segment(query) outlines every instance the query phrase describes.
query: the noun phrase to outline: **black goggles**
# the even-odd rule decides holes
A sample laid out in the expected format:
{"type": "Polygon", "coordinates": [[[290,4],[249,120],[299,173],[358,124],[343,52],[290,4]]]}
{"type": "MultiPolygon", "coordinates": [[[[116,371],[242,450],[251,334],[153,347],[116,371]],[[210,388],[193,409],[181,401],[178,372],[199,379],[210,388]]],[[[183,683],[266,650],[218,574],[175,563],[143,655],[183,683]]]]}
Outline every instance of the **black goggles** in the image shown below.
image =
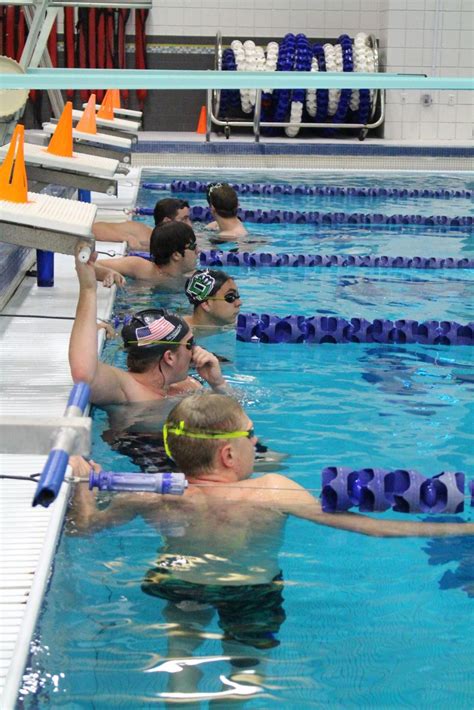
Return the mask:
{"type": "Polygon", "coordinates": [[[211,297],[207,300],[223,300],[228,303],[231,304],[240,299],[241,297],[239,293],[237,292],[232,292],[234,291],[226,293],[223,297],[211,297]]]}
{"type": "Polygon", "coordinates": [[[183,249],[188,250],[195,251],[197,246],[197,241],[195,240],[186,245],[183,249]]]}

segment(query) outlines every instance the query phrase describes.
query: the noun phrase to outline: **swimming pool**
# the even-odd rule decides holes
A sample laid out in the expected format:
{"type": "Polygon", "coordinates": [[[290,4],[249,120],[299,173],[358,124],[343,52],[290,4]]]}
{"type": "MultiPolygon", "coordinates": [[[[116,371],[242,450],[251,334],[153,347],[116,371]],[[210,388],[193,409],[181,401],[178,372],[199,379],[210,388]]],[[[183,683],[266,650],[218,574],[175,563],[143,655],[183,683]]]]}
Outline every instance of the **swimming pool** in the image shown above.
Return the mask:
{"type": "MultiPolygon", "coordinates": [[[[292,519],[281,551],[286,619],[277,635],[280,645],[266,652],[261,686],[244,699],[250,707],[266,708],[278,705],[303,707],[445,707],[472,707],[470,620],[474,590],[472,539],[372,539],[292,519]]],[[[429,476],[444,470],[468,471],[474,371],[472,348],[407,345],[261,345],[236,342],[232,332],[207,338],[202,345],[228,358],[223,371],[240,395],[262,441],[273,450],[289,455],[281,464],[284,473],[318,494],[321,469],[328,465],[369,466],[413,468],[429,476]]],[[[154,528],[139,518],[88,538],[64,534],[24,688],[24,707],[144,708],[160,706],[171,675],[165,666],[168,634],[180,632],[162,616],[164,601],[143,595],[140,586],[162,543],[154,528]],[[37,685],[37,695],[26,694],[37,685]]],[[[473,318],[469,271],[428,272],[366,269],[232,269],[248,311],[308,315],[334,313],[347,317],[447,318],[464,322],[473,318]]],[[[348,227],[343,251],[379,253],[472,256],[472,236],[467,229],[416,228],[407,233],[369,229],[363,239],[348,227]]],[[[220,648],[220,630],[214,617],[203,630],[196,625],[201,644],[194,652],[202,674],[198,690],[209,694],[221,692],[231,672],[220,648]]],[[[254,250],[295,251],[304,239],[306,246],[298,251],[331,253],[340,247],[340,228],[326,228],[329,239],[322,248],[308,225],[254,225],[268,240],[254,250]]],[[[129,458],[110,449],[109,420],[97,412],[93,454],[107,469],[134,470],[129,458]]],[[[161,296],[136,284],[121,294],[115,310],[125,311],[134,304],[186,306],[182,296],[161,296]]],[[[328,181],[350,185],[353,179],[318,174],[270,175],[226,172],[226,179],[238,181],[328,181]]],[[[357,178],[373,184],[426,184],[427,176],[382,174],[357,178]]],[[[469,185],[459,176],[430,176],[430,185],[469,185]]],[[[466,214],[471,207],[454,200],[443,204],[443,213],[466,214]]],[[[300,198],[277,195],[264,205],[294,207],[300,198]]],[[[108,360],[123,364],[124,355],[112,341],[104,354],[108,360]]],[[[140,192],[139,201],[153,203],[161,195],[140,192]]],[[[202,204],[204,195],[181,195],[202,204]]],[[[438,213],[440,201],[435,201],[429,214],[438,213]]],[[[459,519],[473,518],[469,508],[459,519]]],[[[373,211],[389,210],[376,202],[373,211]]],[[[217,694],[214,707],[225,703],[217,694]]],[[[159,175],[160,182],[174,177],[159,175]]]]}

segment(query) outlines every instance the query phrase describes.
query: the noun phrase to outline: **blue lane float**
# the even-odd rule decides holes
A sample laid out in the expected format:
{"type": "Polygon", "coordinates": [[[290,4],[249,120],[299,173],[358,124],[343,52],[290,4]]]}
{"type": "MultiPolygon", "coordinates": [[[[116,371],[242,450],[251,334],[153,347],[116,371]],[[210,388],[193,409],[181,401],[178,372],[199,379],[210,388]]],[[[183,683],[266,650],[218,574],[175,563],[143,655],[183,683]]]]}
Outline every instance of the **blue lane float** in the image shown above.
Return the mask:
{"type": "MultiPolygon", "coordinates": [[[[331,513],[346,511],[356,506],[361,512],[372,512],[389,510],[404,513],[459,513],[464,511],[465,474],[458,472],[443,472],[430,478],[425,477],[416,471],[399,469],[392,471],[375,468],[367,468],[359,470],[353,470],[348,467],[327,467],[322,472],[322,485],[321,500],[323,511],[331,513]]],[[[472,481],[469,485],[472,491],[472,481]]]]}
{"type": "Polygon", "coordinates": [[[101,471],[97,473],[91,469],[89,476],[89,489],[91,490],[96,487],[101,491],[135,491],[152,492],[164,495],[182,495],[187,487],[188,483],[183,473],[158,473],[152,474],[146,473],[101,471]]]}
{"type": "MultiPolygon", "coordinates": [[[[253,252],[225,252],[221,250],[204,250],[199,253],[200,265],[209,267],[232,266],[261,267],[356,267],[379,268],[446,269],[474,269],[474,259],[446,257],[447,258],[414,256],[414,257],[372,255],[350,255],[336,254],[332,255],[253,252]]],[[[130,251],[128,255],[141,257],[150,260],[150,253],[141,251],[130,251]]]]}
{"type": "MultiPolygon", "coordinates": [[[[399,199],[416,198],[446,199],[457,198],[471,198],[473,194],[471,190],[437,189],[419,189],[371,187],[317,186],[302,184],[293,185],[284,183],[269,184],[265,183],[229,183],[234,190],[240,194],[265,195],[276,195],[280,194],[289,195],[322,196],[377,197],[391,197],[399,199]]],[[[146,182],[141,185],[146,189],[164,191],[196,193],[206,193],[208,182],[193,180],[175,180],[170,183],[146,182]]]]}
{"type": "Polygon", "coordinates": [[[406,344],[415,343],[427,345],[474,345],[474,322],[464,324],[448,321],[429,321],[419,322],[414,320],[402,319],[394,321],[387,319],[376,319],[372,321],[356,317],[347,320],[336,316],[317,316],[309,317],[298,315],[290,315],[285,317],[269,314],[240,313],[237,320],[236,339],[243,342],[264,343],[301,343],[320,344],[361,343],[406,344]]]}
{"type": "MultiPolygon", "coordinates": [[[[253,252],[226,252],[219,250],[201,251],[199,257],[201,265],[210,267],[221,266],[276,267],[288,266],[293,267],[330,267],[334,266],[341,267],[407,268],[426,269],[470,269],[474,268],[474,259],[460,258],[416,257],[364,255],[350,255],[336,254],[332,255],[253,252]]],[[[132,252],[136,254],[143,256],[143,252],[132,252]]]]}
{"type": "MultiPolygon", "coordinates": [[[[238,216],[244,221],[249,223],[270,224],[283,224],[281,223],[326,225],[341,224],[388,225],[412,225],[457,227],[470,226],[473,222],[472,216],[461,216],[433,215],[429,216],[409,214],[399,214],[387,215],[380,213],[332,212],[279,210],[239,209],[238,216]]],[[[190,215],[193,221],[200,222],[207,222],[213,219],[210,208],[196,205],[190,208],[190,215]]],[[[153,209],[146,207],[138,207],[135,212],[140,215],[153,215],[153,209]]]]}

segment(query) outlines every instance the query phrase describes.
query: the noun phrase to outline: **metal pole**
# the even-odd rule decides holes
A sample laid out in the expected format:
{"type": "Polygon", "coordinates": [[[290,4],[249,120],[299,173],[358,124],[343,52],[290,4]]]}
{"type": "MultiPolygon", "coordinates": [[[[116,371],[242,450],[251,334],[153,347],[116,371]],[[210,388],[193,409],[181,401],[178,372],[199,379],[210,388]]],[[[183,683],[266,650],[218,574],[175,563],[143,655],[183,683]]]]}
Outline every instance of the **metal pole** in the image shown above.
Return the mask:
{"type": "Polygon", "coordinates": [[[256,92],[256,98],[254,110],[254,116],[253,129],[256,143],[259,143],[260,139],[260,124],[261,108],[261,104],[262,92],[260,88],[256,92]]]}
{"type": "MultiPolygon", "coordinates": [[[[21,58],[20,63],[25,69],[41,66],[48,68],[53,68],[50,56],[47,47],[47,42],[53,25],[59,12],[59,8],[47,8],[45,15],[40,8],[35,11],[31,6],[25,5],[24,8],[25,16],[29,29],[28,37],[21,58]],[[38,33],[38,24],[35,20],[37,12],[43,20],[38,33]]],[[[59,119],[64,108],[64,101],[61,92],[58,90],[48,89],[47,91],[54,117],[59,119]]]]}

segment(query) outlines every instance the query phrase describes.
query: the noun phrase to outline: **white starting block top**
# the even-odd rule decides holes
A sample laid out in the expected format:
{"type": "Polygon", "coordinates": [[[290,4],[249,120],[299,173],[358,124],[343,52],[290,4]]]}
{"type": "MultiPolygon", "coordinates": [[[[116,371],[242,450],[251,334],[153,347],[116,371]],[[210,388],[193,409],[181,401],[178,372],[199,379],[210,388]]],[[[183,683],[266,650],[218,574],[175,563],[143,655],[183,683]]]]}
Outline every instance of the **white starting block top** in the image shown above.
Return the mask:
{"type": "MultiPolygon", "coordinates": [[[[119,161],[108,158],[96,156],[92,154],[77,153],[73,153],[72,157],[68,157],[58,156],[48,152],[45,147],[29,143],[24,143],[24,155],[26,164],[40,165],[40,166],[70,170],[77,173],[106,177],[112,177],[116,172],[119,161]]],[[[4,159],[9,147],[9,143],[7,145],[0,147],[0,158],[4,159]]]]}
{"type": "MultiPolygon", "coordinates": [[[[80,139],[89,142],[111,147],[118,147],[130,150],[132,144],[130,138],[121,137],[100,133],[93,134],[85,132],[79,131],[73,128],[73,139],[80,139]]],[[[57,124],[49,123],[44,123],[42,127],[44,132],[49,135],[53,134],[57,127],[57,124]]]]}
{"type": "Polygon", "coordinates": [[[90,236],[93,223],[95,219],[97,208],[94,204],[60,198],[40,193],[28,193],[28,203],[18,203],[4,200],[0,200],[0,221],[13,223],[67,233],[82,236],[90,236]]]}
{"type": "MultiPolygon", "coordinates": [[[[120,115],[127,116],[131,118],[141,119],[143,114],[142,111],[134,110],[123,108],[114,108],[114,116],[116,113],[119,117],[120,115]]],[[[96,104],[96,108],[98,109],[102,106],[96,104]]],[[[87,104],[83,103],[83,108],[86,108],[87,104]]]]}
{"type": "MultiPolygon", "coordinates": [[[[107,127],[107,128],[131,132],[137,132],[140,127],[140,122],[117,118],[112,120],[96,117],[96,122],[97,126],[107,127]]],[[[77,110],[73,110],[72,113],[73,120],[81,120],[84,111],[77,110]]]]}

